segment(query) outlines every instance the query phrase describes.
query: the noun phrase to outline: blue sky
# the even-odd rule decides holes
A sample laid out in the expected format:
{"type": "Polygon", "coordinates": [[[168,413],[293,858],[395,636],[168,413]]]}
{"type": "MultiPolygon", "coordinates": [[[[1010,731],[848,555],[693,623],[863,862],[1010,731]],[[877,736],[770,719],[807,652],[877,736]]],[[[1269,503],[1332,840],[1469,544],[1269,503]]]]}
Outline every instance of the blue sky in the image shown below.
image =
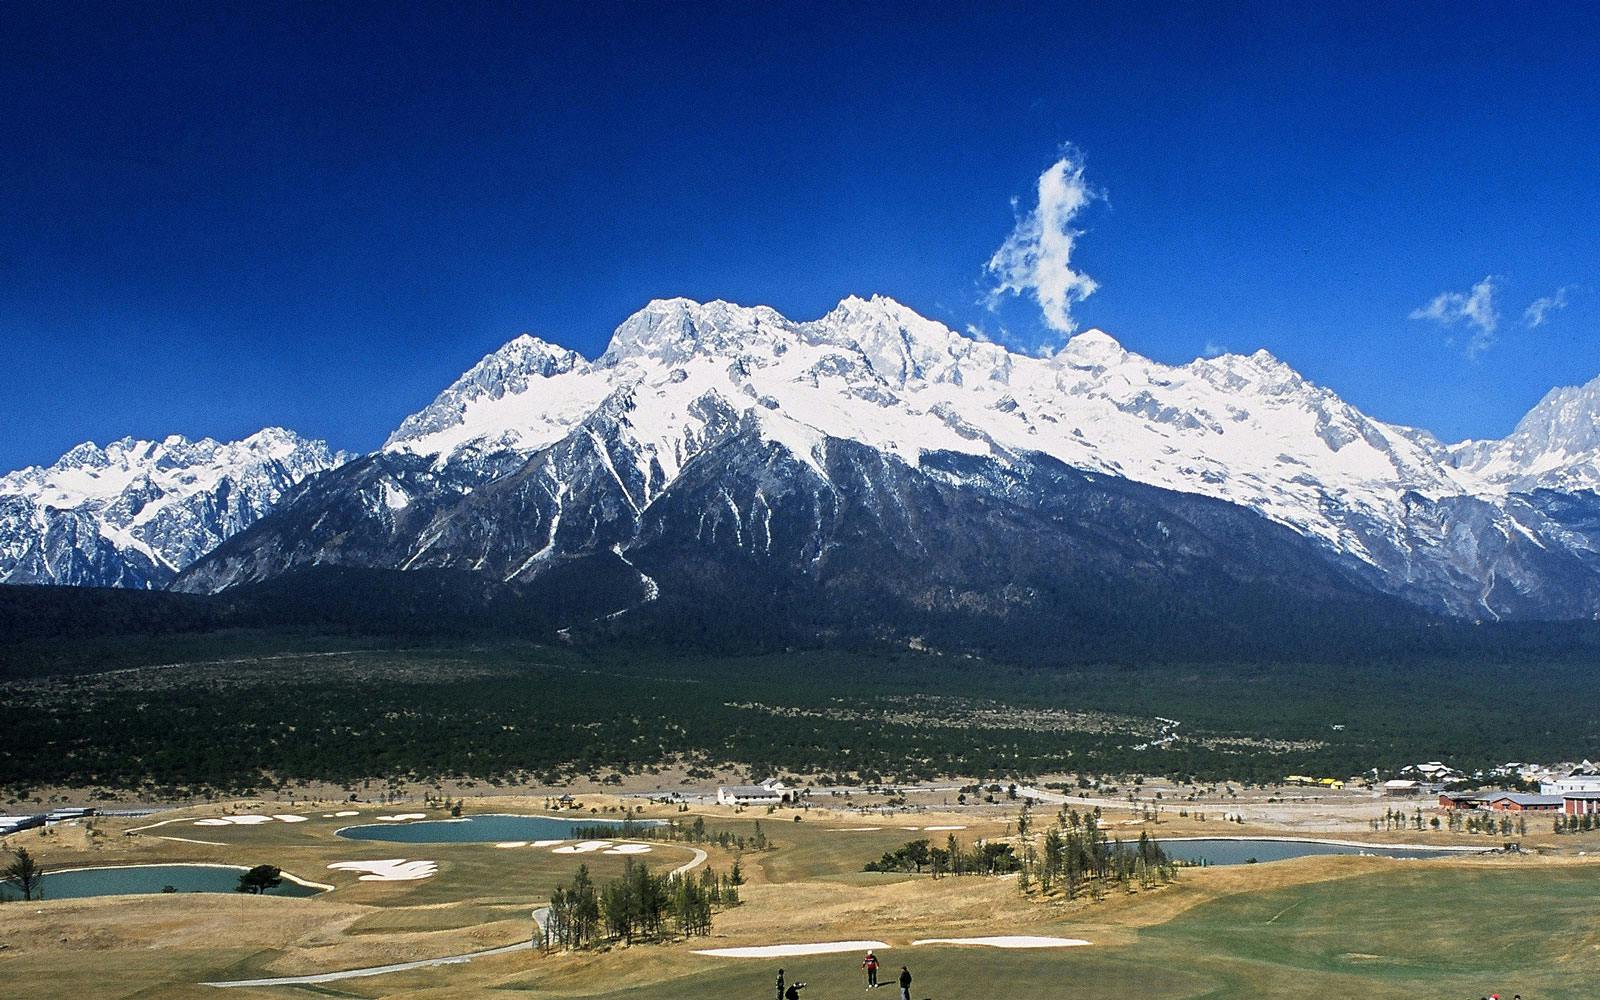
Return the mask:
{"type": "Polygon", "coordinates": [[[769,304],[798,319],[818,316],[846,294],[886,293],[937,319],[1037,348],[1061,336],[1026,292],[989,305],[1000,272],[987,266],[1036,204],[1038,180],[1067,150],[1090,198],[1071,217],[1070,272],[1093,280],[1094,294],[1065,302],[1072,324],[1105,328],[1132,350],[1178,363],[1211,349],[1269,350],[1379,418],[1425,426],[1446,437],[1502,435],[1547,388],[1600,375],[1600,72],[1600,10],[1559,4],[1247,5],[582,5],[472,5],[442,18],[423,5],[38,4],[0,7],[0,468],[49,461],[79,440],[179,433],[233,438],[272,423],[365,450],[484,353],[525,330],[594,355],[617,323],[650,298],[675,295],[769,304]],[[1538,299],[1552,300],[1536,327],[1524,313],[1538,299]]]}

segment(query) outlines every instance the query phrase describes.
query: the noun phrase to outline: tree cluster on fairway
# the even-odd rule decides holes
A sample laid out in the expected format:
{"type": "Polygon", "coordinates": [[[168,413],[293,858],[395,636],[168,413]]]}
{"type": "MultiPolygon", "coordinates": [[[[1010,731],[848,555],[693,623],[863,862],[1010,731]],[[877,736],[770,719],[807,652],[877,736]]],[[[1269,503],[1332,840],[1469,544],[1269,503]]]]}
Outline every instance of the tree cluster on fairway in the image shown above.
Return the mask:
{"type": "Polygon", "coordinates": [[[1019,883],[1022,891],[1048,895],[1058,892],[1070,900],[1086,890],[1097,897],[1109,887],[1146,888],[1175,879],[1176,867],[1156,841],[1143,831],[1135,845],[1109,838],[1103,830],[1100,809],[1083,813],[1064,807],[1040,839],[1038,847],[1028,834],[1031,825],[1026,806],[1017,823],[1024,845],[1019,883]]]}
{"type": "Polygon", "coordinates": [[[573,827],[572,836],[578,839],[639,839],[711,845],[738,852],[770,850],[772,846],[763,829],[759,820],[755,822],[753,831],[748,835],[727,830],[711,830],[702,817],[696,817],[692,822],[686,823],[674,818],[658,824],[641,824],[629,818],[617,825],[585,825],[573,827]]]}
{"type": "Polygon", "coordinates": [[[903,872],[919,874],[927,870],[936,878],[952,875],[1005,875],[1018,872],[1020,863],[1013,845],[1004,842],[979,839],[964,848],[951,833],[943,847],[934,847],[928,839],[913,840],[899,848],[884,853],[879,860],[866,863],[863,870],[870,872],[903,872]]]}
{"type": "Polygon", "coordinates": [[[597,886],[585,865],[579,868],[571,885],[563,885],[553,891],[541,942],[546,948],[579,949],[604,941],[634,942],[662,938],[670,931],[682,936],[709,935],[715,908],[736,905],[739,901],[738,885],[742,882],[736,862],[733,874],[724,878],[707,866],[697,876],[691,873],[662,875],[652,872],[646,864],[629,859],[621,876],[597,886]]]}

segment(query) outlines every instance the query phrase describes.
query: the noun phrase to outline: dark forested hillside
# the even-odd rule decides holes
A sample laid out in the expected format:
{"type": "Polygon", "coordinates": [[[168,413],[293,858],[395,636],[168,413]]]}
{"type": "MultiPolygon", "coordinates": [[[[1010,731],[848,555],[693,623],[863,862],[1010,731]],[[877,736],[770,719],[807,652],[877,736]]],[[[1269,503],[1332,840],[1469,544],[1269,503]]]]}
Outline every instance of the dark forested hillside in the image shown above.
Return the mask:
{"type": "Polygon", "coordinates": [[[9,723],[0,729],[0,760],[10,793],[52,784],[144,789],[151,795],[260,790],[283,781],[466,778],[484,781],[541,781],[639,771],[670,759],[865,781],[903,781],[946,775],[1002,778],[1071,771],[1100,775],[1173,774],[1212,780],[1269,781],[1294,773],[1356,774],[1444,756],[1458,767],[1485,767],[1516,759],[1573,759],[1591,751],[1600,734],[1587,700],[1571,694],[1592,687],[1592,659],[1584,656],[1317,663],[1103,664],[1041,668],[914,652],[797,651],[741,656],[692,655],[621,645],[580,647],[447,640],[396,647],[299,636],[274,647],[255,632],[243,648],[234,634],[189,637],[179,658],[158,668],[0,682],[9,723]]]}

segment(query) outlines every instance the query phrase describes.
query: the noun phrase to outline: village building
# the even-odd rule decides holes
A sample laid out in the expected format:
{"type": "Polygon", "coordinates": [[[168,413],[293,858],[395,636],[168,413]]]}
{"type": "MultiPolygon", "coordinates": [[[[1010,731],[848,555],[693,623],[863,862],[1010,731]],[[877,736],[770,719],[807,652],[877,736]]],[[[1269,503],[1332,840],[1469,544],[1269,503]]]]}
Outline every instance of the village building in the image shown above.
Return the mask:
{"type": "Polygon", "coordinates": [[[1572,793],[1600,792],[1600,775],[1573,775],[1568,777],[1542,782],[1540,786],[1540,794],[1562,796],[1572,793]]]}
{"type": "Polygon", "coordinates": [[[1383,795],[1389,797],[1413,797],[1419,795],[1423,789],[1420,782],[1408,779],[1393,779],[1384,782],[1381,787],[1383,795]]]}
{"type": "Polygon", "coordinates": [[[1563,809],[1563,798],[1558,796],[1524,793],[1501,792],[1492,794],[1486,800],[1487,807],[1492,810],[1514,812],[1554,812],[1563,809]]]}
{"type": "Polygon", "coordinates": [[[1600,790],[1572,792],[1562,796],[1564,814],[1571,816],[1600,814],[1600,790]]]}
{"type": "Polygon", "coordinates": [[[768,787],[764,785],[731,785],[733,786],[718,786],[717,799],[718,804],[743,806],[758,805],[775,805],[783,803],[788,798],[781,788],[768,787]]]}
{"type": "Polygon", "coordinates": [[[1439,796],[1439,807],[1448,810],[1470,810],[1479,808],[1483,801],[1483,797],[1480,793],[1472,792],[1442,792],[1439,796]]]}

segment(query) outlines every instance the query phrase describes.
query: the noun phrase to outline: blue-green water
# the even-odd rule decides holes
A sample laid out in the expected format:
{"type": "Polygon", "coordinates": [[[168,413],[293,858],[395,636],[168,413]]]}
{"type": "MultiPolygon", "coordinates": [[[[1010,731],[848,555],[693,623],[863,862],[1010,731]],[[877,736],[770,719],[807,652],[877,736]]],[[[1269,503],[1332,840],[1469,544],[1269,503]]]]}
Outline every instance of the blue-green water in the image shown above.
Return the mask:
{"type": "MultiPolygon", "coordinates": [[[[589,832],[600,827],[612,831],[607,836],[622,837],[627,835],[622,822],[602,819],[598,817],[567,819],[541,816],[490,814],[454,819],[372,824],[342,828],[337,835],[348,839],[399,843],[480,843],[574,839],[578,828],[589,832]]],[[[634,821],[633,829],[661,825],[659,821],[634,821]]]]}
{"type": "MultiPolygon", "coordinates": [[[[160,865],[81,869],[47,872],[43,880],[43,898],[48,900],[145,893],[163,893],[168,885],[178,892],[232,893],[236,891],[239,875],[247,869],[193,865],[160,865]]],[[[279,886],[268,891],[268,895],[302,897],[314,895],[324,890],[300,884],[285,878],[279,886]]],[[[20,893],[10,886],[0,886],[0,896],[8,900],[21,899],[20,893]]]]}
{"type": "Polygon", "coordinates": [[[1375,846],[1356,846],[1300,841],[1198,839],[1194,840],[1161,840],[1161,848],[1173,859],[1213,865],[1234,865],[1254,862],[1263,863],[1316,855],[1377,855],[1386,857],[1422,859],[1442,857],[1452,853],[1446,851],[1375,846]]]}

